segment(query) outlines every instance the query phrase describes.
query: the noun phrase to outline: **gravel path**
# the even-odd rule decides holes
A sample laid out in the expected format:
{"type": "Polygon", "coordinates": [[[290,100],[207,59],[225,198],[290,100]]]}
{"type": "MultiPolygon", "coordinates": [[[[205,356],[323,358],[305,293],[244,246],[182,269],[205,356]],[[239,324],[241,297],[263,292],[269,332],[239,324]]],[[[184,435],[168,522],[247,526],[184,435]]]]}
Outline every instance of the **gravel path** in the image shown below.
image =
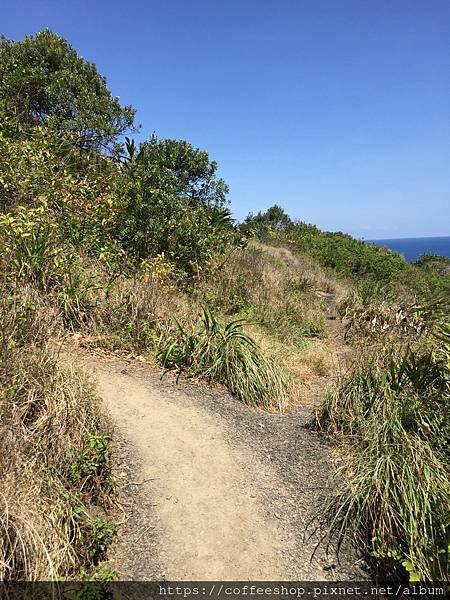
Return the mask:
{"type": "Polygon", "coordinates": [[[117,476],[120,481],[127,518],[120,531],[111,562],[121,579],[130,580],[362,580],[362,571],[348,559],[339,564],[335,555],[327,555],[323,543],[316,548],[319,534],[307,525],[320,508],[330,484],[330,474],[333,469],[331,450],[323,439],[304,426],[308,417],[306,409],[299,408],[285,414],[270,414],[245,407],[224,390],[207,388],[182,379],[177,383],[170,374],[161,379],[161,373],[137,362],[124,362],[119,359],[84,357],[81,362],[93,374],[106,407],[116,425],[117,476]]]}

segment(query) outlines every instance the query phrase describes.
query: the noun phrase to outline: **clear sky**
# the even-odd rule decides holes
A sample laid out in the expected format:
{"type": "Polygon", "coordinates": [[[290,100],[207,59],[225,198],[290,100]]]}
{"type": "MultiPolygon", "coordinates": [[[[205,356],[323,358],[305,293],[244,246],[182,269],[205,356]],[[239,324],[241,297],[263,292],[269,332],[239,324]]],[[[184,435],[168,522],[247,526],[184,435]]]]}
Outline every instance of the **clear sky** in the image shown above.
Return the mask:
{"type": "Polygon", "coordinates": [[[292,216],[330,230],[342,230],[366,239],[450,234],[450,0],[3,0],[0,12],[0,31],[14,40],[48,27],[69,40],[83,57],[95,62],[115,95],[136,108],[142,138],[154,131],[161,137],[182,138],[206,150],[219,163],[221,176],[230,184],[233,214],[238,218],[278,202],[292,216]]]}

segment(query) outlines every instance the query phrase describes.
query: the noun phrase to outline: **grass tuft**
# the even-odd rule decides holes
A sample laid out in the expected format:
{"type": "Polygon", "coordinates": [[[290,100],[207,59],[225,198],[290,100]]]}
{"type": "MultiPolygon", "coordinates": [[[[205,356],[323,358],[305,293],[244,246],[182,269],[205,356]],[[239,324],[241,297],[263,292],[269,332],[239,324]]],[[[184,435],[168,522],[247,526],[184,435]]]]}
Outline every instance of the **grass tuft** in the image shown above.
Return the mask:
{"type": "Polygon", "coordinates": [[[189,331],[177,323],[177,329],[170,336],[162,339],[157,359],[164,367],[184,371],[193,376],[199,376],[211,381],[225,384],[232,393],[246,404],[270,410],[284,410],[288,386],[288,379],[282,370],[270,358],[265,356],[253,339],[243,332],[243,320],[235,320],[225,325],[221,325],[215,316],[205,308],[201,319],[193,330],[189,331]]]}

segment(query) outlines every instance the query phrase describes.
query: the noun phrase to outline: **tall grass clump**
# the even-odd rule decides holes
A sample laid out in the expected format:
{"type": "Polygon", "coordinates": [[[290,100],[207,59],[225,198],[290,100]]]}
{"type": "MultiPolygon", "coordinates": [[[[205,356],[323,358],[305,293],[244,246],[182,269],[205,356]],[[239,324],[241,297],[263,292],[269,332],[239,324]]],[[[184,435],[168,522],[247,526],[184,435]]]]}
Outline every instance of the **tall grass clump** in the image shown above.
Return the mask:
{"type": "Polygon", "coordinates": [[[350,374],[341,378],[329,393],[317,414],[317,421],[323,429],[338,436],[345,448],[345,459],[338,475],[341,484],[336,494],[330,498],[326,511],[332,533],[337,535],[339,543],[352,542],[366,553],[385,574],[416,580],[443,580],[449,576],[449,533],[450,515],[449,506],[450,488],[448,475],[450,463],[448,414],[450,406],[448,344],[445,327],[441,327],[439,346],[430,350],[405,348],[387,351],[364,361],[350,374]]]}
{"type": "Polygon", "coordinates": [[[157,358],[164,367],[186,372],[190,375],[199,377],[226,385],[231,392],[246,404],[270,410],[284,410],[288,386],[287,377],[276,363],[264,355],[254,340],[243,332],[243,320],[235,320],[223,326],[209,310],[204,309],[202,317],[193,329],[183,328],[179,323],[172,334],[161,340],[157,358]]]}

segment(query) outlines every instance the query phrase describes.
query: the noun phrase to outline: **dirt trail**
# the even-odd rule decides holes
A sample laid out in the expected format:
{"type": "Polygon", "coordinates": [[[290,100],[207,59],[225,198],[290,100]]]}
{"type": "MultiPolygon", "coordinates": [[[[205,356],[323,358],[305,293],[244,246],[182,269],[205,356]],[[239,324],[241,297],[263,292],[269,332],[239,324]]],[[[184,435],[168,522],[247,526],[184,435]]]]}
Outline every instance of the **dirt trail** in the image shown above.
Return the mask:
{"type": "Polygon", "coordinates": [[[304,413],[296,411],[284,415],[263,413],[244,406],[222,390],[213,390],[182,381],[178,385],[170,375],[161,380],[160,374],[145,366],[108,359],[85,359],[83,363],[94,375],[101,395],[117,427],[119,463],[118,469],[126,490],[128,521],[122,526],[112,565],[123,579],[259,580],[328,580],[361,578],[359,570],[350,564],[338,565],[335,557],[325,555],[323,547],[319,548],[313,561],[309,561],[316,545],[317,535],[303,539],[307,524],[322,501],[328,485],[331,468],[330,451],[321,439],[303,427],[304,413]]]}

